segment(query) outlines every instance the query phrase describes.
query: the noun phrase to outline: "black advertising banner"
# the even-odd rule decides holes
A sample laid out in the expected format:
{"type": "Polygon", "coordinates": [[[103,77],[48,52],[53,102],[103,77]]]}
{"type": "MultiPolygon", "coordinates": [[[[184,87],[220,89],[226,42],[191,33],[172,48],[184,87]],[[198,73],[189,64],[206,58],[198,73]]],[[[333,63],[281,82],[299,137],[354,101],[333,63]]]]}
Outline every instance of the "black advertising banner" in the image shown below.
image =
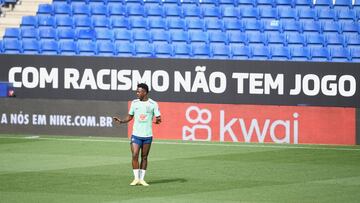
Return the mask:
{"type": "Polygon", "coordinates": [[[97,100],[128,101],[133,99],[137,83],[146,82],[151,88],[151,98],[157,101],[168,102],[189,102],[235,104],[258,104],[271,105],[360,107],[360,71],[359,64],[355,63],[290,62],[270,61],[206,60],[184,59],[127,58],[109,57],[42,56],[13,55],[0,55],[1,66],[0,71],[0,81],[7,81],[12,83],[15,88],[16,96],[20,98],[67,99],[84,100],[97,100]]]}
{"type": "Polygon", "coordinates": [[[110,136],[127,137],[127,125],[120,125],[116,124],[111,120],[114,115],[125,117],[127,114],[127,102],[97,101],[73,100],[60,100],[36,99],[2,98],[4,99],[0,99],[0,133],[7,133],[11,134],[22,133],[42,135],[44,134],[51,135],[75,135],[98,136],[110,136]]]}

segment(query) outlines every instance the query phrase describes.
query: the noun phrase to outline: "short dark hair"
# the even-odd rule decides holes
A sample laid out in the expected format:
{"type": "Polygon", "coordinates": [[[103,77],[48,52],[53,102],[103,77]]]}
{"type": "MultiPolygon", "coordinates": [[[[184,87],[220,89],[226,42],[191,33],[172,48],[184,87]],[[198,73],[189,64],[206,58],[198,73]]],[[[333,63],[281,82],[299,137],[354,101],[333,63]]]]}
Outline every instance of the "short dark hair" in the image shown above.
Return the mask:
{"type": "Polygon", "coordinates": [[[144,83],[141,83],[137,85],[137,88],[141,88],[145,90],[147,94],[149,91],[148,85],[144,83]]]}

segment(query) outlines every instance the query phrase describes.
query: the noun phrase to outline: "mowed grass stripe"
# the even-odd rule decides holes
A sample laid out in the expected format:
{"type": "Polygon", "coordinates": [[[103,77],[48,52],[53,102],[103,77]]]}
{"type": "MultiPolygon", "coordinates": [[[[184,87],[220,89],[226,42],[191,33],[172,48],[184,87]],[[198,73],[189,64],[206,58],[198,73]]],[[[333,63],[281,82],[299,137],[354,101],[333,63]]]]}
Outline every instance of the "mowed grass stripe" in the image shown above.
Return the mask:
{"type": "MultiPolygon", "coordinates": [[[[127,186],[132,179],[131,160],[128,140],[115,138],[86,138],[68,137],[63,140],[61,136],[54,139],[28,139],[8,137],[0,140],[0,179],[0,192],[1,202],[357,202],[360,198],[359,190],[360,164],[359,150],[319,150],[312,146],[305,146],[301,148],[283,147],[275,145],[271,148],[263,147],[242,147],[248,144],[235,144],[227,143],[223,144],[209,143],[179,144],[163,144],[161,140],[153,144],[149,159],[149,166],[146,180],[151,184],[148,188],[127,186]],[[216,147],[226,145],[236,147],[216,147]]],[[[167,140],[166,143],[180,143],[167,140]]],[[[337,148],[331,145],[329,149],[337,148]]]]}

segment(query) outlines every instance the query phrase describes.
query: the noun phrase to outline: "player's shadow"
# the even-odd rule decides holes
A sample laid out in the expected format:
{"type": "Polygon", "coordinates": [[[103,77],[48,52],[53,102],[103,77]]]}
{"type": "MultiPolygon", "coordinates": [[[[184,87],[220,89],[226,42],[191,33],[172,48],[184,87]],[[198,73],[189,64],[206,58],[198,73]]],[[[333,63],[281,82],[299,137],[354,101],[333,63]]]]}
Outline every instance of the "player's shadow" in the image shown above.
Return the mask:
{"type": "Polygon", "coordinates": [[[187,182],[187,180],[183,178],[174,178],[172,179],[164,179],[149,181],[149,184],[161,184],[168,183],[177,182],[182,183],[187,182]]]}

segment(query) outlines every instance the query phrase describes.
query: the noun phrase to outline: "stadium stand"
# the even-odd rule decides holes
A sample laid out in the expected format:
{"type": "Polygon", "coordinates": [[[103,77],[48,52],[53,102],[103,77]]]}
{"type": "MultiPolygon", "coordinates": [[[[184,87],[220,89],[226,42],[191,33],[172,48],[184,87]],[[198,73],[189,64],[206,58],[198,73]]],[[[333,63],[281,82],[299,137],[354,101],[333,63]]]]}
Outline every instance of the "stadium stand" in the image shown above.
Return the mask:
{"type": "Polygon", "coordinates": [[[39,4],[36,16],[23,16],[21,21],[20,28],[7,28],[0,44],[2,53],[87,55],[88,56],[125,56],[148,57],[199,58],[234,59],[276,60],[331,61],[354,62],[359,60],[360,40],[360,1],[341,0],[237,0],[85,0],[55,0],[50,4],[39,4]]]}

